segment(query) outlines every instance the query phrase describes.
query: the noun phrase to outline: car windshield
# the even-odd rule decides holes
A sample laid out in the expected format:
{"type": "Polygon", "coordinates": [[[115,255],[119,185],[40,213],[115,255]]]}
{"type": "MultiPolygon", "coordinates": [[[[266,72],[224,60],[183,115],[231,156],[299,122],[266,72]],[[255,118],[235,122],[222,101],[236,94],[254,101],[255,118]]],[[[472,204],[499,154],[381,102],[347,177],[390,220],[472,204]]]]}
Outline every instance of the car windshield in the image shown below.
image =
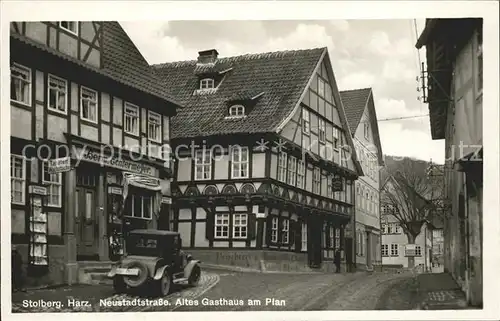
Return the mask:
{"type": "Polygon", "coordinates": [[[158,256],[160,251],[159,250],[159,243],[157,238],[145,235],[130,235],[127,241],[126,247],[127,249],[127,253],[130,255],[156,256],[158,256]]]}

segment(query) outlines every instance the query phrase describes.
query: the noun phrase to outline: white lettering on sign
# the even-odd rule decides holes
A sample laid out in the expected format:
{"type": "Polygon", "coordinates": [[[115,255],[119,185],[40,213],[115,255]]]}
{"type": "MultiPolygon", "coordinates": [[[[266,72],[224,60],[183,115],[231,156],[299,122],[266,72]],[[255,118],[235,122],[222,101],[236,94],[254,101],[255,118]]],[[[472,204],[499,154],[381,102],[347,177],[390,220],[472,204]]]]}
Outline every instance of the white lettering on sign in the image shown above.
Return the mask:
{"type": "Polygon", "coordinates": [[[51,174],[66,172],[71,170],[71,158],[69,157],[64,157],[62,158],[52,159],[48,161],[48,173],[51,174]]]}
{"type": "Polygon", "coordinates": [[[108,192],[109,194],[122,195],[123,193],[123,192],[122,188],[118,187],[110,187],[108,188],[108,192]]]}

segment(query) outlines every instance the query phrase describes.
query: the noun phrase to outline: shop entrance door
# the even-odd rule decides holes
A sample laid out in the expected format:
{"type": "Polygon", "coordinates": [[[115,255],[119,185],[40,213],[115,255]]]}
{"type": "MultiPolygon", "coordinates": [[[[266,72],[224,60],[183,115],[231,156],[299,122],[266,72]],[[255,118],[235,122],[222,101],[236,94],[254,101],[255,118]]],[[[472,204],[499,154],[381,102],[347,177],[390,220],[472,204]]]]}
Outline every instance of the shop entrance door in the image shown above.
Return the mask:
{"type": "Polygon", "coordinates": [[[96,218],[96,192],[94,189],[82,187],[77,187],[76,191],[75,214],[76,231],[77,253],[77,260],[98,260],[98,222],[96,218]]]}

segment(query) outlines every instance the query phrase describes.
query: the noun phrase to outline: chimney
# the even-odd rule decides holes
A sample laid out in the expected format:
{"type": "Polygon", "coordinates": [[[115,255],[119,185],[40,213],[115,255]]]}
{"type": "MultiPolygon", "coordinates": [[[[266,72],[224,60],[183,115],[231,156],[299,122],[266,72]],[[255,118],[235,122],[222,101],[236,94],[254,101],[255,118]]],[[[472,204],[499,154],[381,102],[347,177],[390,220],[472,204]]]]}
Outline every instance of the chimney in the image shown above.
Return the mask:
{"type": "Polygon", "coordinates": [[[200,51],[199,54],[198,59],[198,63],[204,64],[211,63],[215,63],[217,59],[218,55],[218,53],[216,49],[208,49],[210,50],[200,51]]]}

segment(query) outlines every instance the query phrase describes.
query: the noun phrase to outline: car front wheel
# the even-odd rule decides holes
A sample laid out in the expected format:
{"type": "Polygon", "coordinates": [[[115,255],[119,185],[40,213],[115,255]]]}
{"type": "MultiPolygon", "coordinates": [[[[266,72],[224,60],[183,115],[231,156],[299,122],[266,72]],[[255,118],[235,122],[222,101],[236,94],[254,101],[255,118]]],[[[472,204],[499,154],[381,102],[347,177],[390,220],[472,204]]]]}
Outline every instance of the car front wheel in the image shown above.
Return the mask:
{"type": "Polygon", "coordinates": [[[172,279],[167,271],[165,271],[162,277],[158,282],[158,291],[160,296],[166,296],[170,293],[172,285],[172,279]]]}
{"type": "Polygon", "coordinates": [[[201,275],[201,269],[199,265],[195,265],[192,270],[188,280],[188,284],[193,287],[198,285],[201,275]]]}

